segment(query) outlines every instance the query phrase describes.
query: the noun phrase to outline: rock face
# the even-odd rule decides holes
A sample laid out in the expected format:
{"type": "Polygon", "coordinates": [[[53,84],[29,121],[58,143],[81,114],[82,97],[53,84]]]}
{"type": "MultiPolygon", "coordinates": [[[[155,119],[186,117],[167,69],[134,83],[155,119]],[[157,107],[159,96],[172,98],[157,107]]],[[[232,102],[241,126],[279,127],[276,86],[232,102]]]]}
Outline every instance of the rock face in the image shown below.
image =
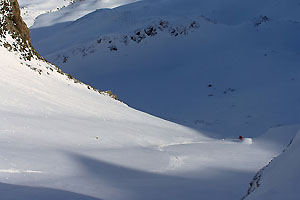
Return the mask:
{"type": "Polygon", "coordinates": [[[30,35],[29,30],[27,26],[21,17],[20,8],[17,0],[8,0],[11,2],[12,8],[12,17],[10,22],[8,22],[8,28],[13,31],[17,32],[24,41],[29,41],[30,43],[30,35]]]}
{"type": "Polygon", "coordinates": [[[17,0],[3,0],[0,2],[1,6],[1,9],[0,14],[3,15],[3,19],[1,24],[3,29],[7,31],[9,31],[16,34],[25,41],[29,41],[30,43],[30,35],[29,30],[25,23],[22,19],[20,14],[20,10],[19,5],[17,0]]]}
{"type": "Polygon", "coordinates": [[[23,59],[27,60],[31,60],[32,57],[36,56],[41,58],[31,45],[30,34],[28,27],[22,19],[20,12],[19,4],[17,0],[0,0],[0,39],[1,39],[0,43],[1,47],[2,45],[11,51],[16,51],[21,53],[23,59]],[[8,41],[7,36],[12,37],[13,40],[8,41]]]}
{"type": "MultiPolygon", "coordinates": [[[[19,4],[17,0],[0,0],[0,47],[5,47],[9,51],[14,52],[18,55],[21,60],[29,61],[32,59],[36,59],[46,61],[44,58],[39,55],[31,45],[30,34],[29,30],[27,26],[23,20],[21,16],[19,4]]],[[[70,79],[74,80],[75,84],[76,83],[84,84],[78,80],[74,78],[70,75],[65,73],[59,68],[56,66],[52,66],[48,67],[51,71],[55,71],[54,70],[70,79]]],[[[91,86],[87,85],[87,88],[95,91],[101,94],[107,95],[114,99],[118,100],[117,96],[110,91],[100,92],[102,91],[98,90],[91,86]]],[[[37,72],[41,75],[43,72],[43,70],[29,64],[27,64],[28,67],[37,72]]]]}

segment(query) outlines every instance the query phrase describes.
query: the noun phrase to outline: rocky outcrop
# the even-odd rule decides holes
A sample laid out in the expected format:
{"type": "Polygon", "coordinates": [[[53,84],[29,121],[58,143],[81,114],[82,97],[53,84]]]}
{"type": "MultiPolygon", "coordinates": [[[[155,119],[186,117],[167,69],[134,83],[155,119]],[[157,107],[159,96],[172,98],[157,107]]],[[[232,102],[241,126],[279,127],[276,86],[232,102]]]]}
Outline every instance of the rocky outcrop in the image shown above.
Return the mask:
{"type": "Polygon", "coordinates": [[[19,4],[17,0],[0,0],[0,39],[1,37],[0,45],[5,47],[11,51],[16,51],[20,53],[22,58],[26,60],[31,60],[32,57],[36,56],[39,58],[41,58],[37,52],[34,49],[31,44],[30,37],[30,33],[28,28],[24,21],[23,21],[20,13],[20,9],[19,4]],[[14,41],[7,41],[8,36],[12,37],[14,41]]]}
{"type": "Polygon", "coordinates": [[[10,17],[6,19],[7,25],[7,29],[18,34],[24,41],[29,41],[30,43],[30,35],[29,30],[27,26],[21,17],[20,8],[17,0],[9,0],[9,1],[11,5],[11,13],[10,17]]]}
{"type": "MultiPolygon", "coordinates": [[[[0,45],[6,48],[10,51],[15,53],[21,57],[19,58],[26,61],[30,61],[32,58],[47,61],[39,55],[31,45],[30,34],[29,30],[27,26],[23,20],[20,14],[20,10],[19,5],[17,0],[0,0],[0,45]]],[[[78,80],[74,78],[70,75],[65,73],[59,68],[51,64],[45,69],[52,71],[50,72],[56,71],[68,79],[72,80],[76,83],[83,84],[83,83],[78,80]]],[[[111,91],[107,91],[103,92],[89,85],[84,84],[87,86],[87,89],[93,90],[101,94],[110,96],[112,98],[118,100],[117,96],[112,93],[111,91]]],[[[32,65],[25,62],[28,67],[33,70],[37,72],[41,75],[43,74],[45,70],[32,65]]],[[[51,75],[48,71],[46,75],[51,75]]],[[[23,61],[20,63],[24,64],[23,61]]]]}

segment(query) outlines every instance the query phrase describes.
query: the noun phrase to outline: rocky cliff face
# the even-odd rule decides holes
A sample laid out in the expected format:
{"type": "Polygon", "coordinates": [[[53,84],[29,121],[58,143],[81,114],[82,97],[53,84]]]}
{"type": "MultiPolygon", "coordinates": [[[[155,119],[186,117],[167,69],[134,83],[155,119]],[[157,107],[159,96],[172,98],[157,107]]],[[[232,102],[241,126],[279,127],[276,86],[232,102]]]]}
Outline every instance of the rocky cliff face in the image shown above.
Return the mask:
{"type": "MultiPolygon", "coordinates": [[[[31,45],[30,34],[29,30],[21,16],[18,0],[0,0],[0,47],[4,47],[10,51],[15,53],[22,60],[29,61],[33,59],[41,60],[46,61],[44,58],[39,55],[31,45]]],[[[78,80],[74,78],[70,75],[65,73],[58,67],[48,63],[50,65],[46,67],[47,70],[56,71],[61,74],[65,76],[76,83],[84,84],[78,80]]],[[[110,91],[101,92],[100,90],[96,89],[89,85],[86,85],[88,89],[107,95],[117,100],[118,100],[117,96],[110,91]]],[[[45,70],[30,64],[30,62],[25,65],[42,75],[45,70]]],[[[47,72],[48,76],[50,74],[47,72]]]]}
{"type": "Polygon", "coordinates": [[[31,60],[35,56],[41,58],[34,49],[31,44],[30,37],[29,29],[21,18],[19,5],[17,0],[0,0],[0,45],[6,47],[10,51],[15,51],[21,53],[20,57],[25,60],[31,60]]]}
{"type": "Polygon", "coordinates": [[[11,7],[11,17],[8,21],[7,19],[7,28],[12,31],[18,33],[21,38],[25,41],[29,41],[30,43],[30,35],[29,30],[24,21],[23,21],[21,17],[20,8],[17,0],[9,0],[12,6],[11,7]]]}

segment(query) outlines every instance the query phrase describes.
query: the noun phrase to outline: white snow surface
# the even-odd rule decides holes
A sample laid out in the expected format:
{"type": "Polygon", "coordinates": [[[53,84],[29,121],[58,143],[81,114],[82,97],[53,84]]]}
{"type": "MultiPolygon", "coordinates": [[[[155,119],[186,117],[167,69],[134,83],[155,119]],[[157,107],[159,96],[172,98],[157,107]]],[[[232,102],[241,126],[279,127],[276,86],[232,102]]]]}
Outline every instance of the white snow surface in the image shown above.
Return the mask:
{"type": "Polygon", "coordinates": [[[20,0],[22,1],[18,1],[20,5],[21,13],[23,19],[26,23],[28,27],[29,27],[33,25],[36,18],[37,17],[42,14],[56,11],[68,5],[72,2],[74,1],[70,0],[46,0],[48,1],[42,0],[20,0]]]}
{"type": "MultiPolygon", "coordinates": [[[[27,1],[28,16],[27,23],[32,24],[37,15],[59,7],[58,11],[40,16],[36,21],[36,29],[32,29],[33,41],[43,55],[88,82],[100,88],[113,89],[128,101],[140,98],[144,110],[154,110],[157,115],[191,120],[200,125],[201,132],[158,118],[131,108],[125,104],[91,90],[84,84],[77,83],[56,71],[54,66],[39,60],[21,61],[17,52],[9,52],[4,47],[0,47],[0,183],[1,199],[18,200],[37,199],[50,200],[136,200],[197,199],[225,200],[240,199],[248,189],[248,185],[256,172],[281,153],[299,129],[299,115],[299,49],[299,43],[293,40],[299,31],[298,1],[243,1],[232,0],[226,3],[220,0],[207,1],[183,0],[146,0],[112,9],[101,9],[77,19],[82,15],[91,11],[93,1],[83,1],[78,4],[85,12],[72,12],[78,8],[68,2],[40,1],[40,10],[36,8],[37,4],[27,1]],[[124,36],[130,36],[151,25],[159,29],[161,21],[168,22],[168,27],[158,31],[156,36],[147,37],[140,42],[124,42],[124,36]],[[234,135],[253,136],[265,134],[252,140],[252,144],[244,144],[228,137],[234,135]],[[212,135],[223,135],[224,139],[212,139],[212,135]],[[263,20],[266,14],[271,20],[263,20]],[[43,71],[38,73],[35,68],[43,71]]],[[[299,133],[290,148],[270,164],[261,180],[261,186],[247,197],[255,199],[282,198],[288,191],[290,199],[297,197],[299,133]],[[277,176],[285,169],[283,176],[277,176]]]]}
{"type": "Polygon", "coordinates": [[[234,137],[241,135],[248,137],[259,136],[274,126],[300,123],[300,108],[299,103],[300,93],[296,92],[300,85],[300,44],[297,38],[300,33],[300,8],[298,0],[283,1],[279,0],[256,1],[250,0],[243,1],[237,0],[224,1],[220,0],[144,0],[112,9],[100,9],[68,23],[69,15],[76,16],[77,10],[72,5],[65,8],[67,14],[64,20],[63,10],[42,16],[38,25],[48,21],[55,22],[56,17],[65,22],[31,29],[32,41],[39,53],[75,77],[99,88],[113,91],[125,102],[137,109],[202,131],[206,131],[219,137],[234,137]],[[144,31],[152,29],[156,29],[148,36],[144,31]]]}
{"type": "Polygon", "coordinates": [[[297,135],[293,140],[290,146],[279,156],[272,161],[261,173],[261,177],[259,183],[259,187],[246,198],[246,200],[260,200],[262,199],[267,200],[283,200],[281,199],[295,200],[299,199],[300,194],[299,190],[300,178],[299,167],[300,169],[300,162],[299,158],[300,150],[300,129],[297,135]]]}
{"type": "Polygon", "coordinates": [[[55,67],[42,61],[21,61],[17,53],[8,52],[4,47],[0,47],[1,64],[0,65],[0,183],[1,198],[14,200],[41,199],[81,200],[90,199],[180,199],[184,198],[193,199],[205,198],[214,199],[239,199],[247,188],[248,182],[256,171],[266,164],[271,158],[279,154],[281,147],[277,145],[267,147],[255,143],[248,145],[228,140],[216,140],[190,129],[149,115],[135,110],[120,102],[109,97],[87,89],[86,85],[73,82],[63,75],[51,70],[55,67]],[[41,75],[27,66],[36,67],[42,71],[41,75]]]}
{"type": "Polygon", "coordinates": [[[37,28],[38,27],[49,26],[57,23],[61,23],[69,21],[73,21],[85,15],[98,9],[105,8],[112,8],[137,1],[138,0],[19,0],[22,16],[24,20],[29,27],[33,27],[37,28]]]}

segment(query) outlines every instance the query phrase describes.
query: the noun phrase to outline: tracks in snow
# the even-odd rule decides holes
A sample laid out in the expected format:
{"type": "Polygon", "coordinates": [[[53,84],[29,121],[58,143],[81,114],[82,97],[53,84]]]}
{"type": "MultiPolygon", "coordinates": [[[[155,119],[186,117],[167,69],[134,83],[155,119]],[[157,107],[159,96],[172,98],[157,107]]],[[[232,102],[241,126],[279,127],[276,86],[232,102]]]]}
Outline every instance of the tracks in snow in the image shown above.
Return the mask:
{"type": "Polygon", "coordinates": [[[156,148],[158,151],[165,152],[168,154],[169,154],[169,162],[167,166],[162,170],[161,171],[161,172],[165,172],[173,170],[175,170],[181,167],[185,164],[184,159],[183,157],[175,154],[175,152],[166,151],[165,148],[174,146],[183,145],[200,144],[208,142],[206,141],[196,141],[198,142],[192,141],[185,141],[183,142],[172,143],[164,144],[160,145],[156,148]]]}
{"type": "Polygon", "coordinates": [[[41,171],[31,170],[26,170],[10,169],[0,169],[0,173],[16,174],[27,173],[34,174],[32,173],[36,174],[40,174],[45,173],[41,171]]]}

